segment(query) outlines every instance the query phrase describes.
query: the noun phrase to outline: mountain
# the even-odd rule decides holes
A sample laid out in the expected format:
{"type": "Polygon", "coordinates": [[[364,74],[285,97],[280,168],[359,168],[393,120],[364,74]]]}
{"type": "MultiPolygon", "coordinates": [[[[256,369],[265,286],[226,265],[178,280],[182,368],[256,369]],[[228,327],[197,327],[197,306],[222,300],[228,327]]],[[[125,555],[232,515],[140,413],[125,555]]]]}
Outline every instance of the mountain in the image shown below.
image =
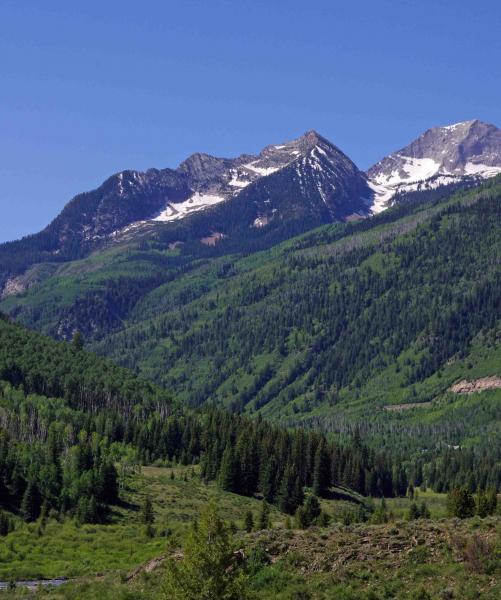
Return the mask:
{"type": "Polygon", "coordinates": [[[144,172],[128,170],[114,175],[93,191],[77,195],[43,232],[0,246],[0,298],[18,294],[36,285],[55,270],[55,265],[81,259],[93,252],[132,241],[157,240],[172,248],[183,247],[182,253],[205,255],[204,246],[218,247],[216,253],[255,252],[323,224],[362,218],[378,212],[403,199],[423,201],[449,194],[459,187],[472,187],[501,171],[501,130],[476,120],[429,130],[405,148],[386,157],[363,174],[342,151],[315,131],[310,131],[295,140],[265,147],[258,155],[244,154],[236,158],[219,158],[201,153],[192,154],[176,169],[150,169],[144,172]]]}
{"type": "Polygon", "coordinates": [[[377,213],[386,208],[394,202],[396,197],[406,193],[433,189],[453,185],[459,182],[472,184],[491,177],[501,172],[501,130],[496,127],[477,120],[471,120],[447,126],[429,129],[410,144],[384,158],[367,170],[368,183],[374,192],[373,212],[377,213]]]}
{"type": "MultiPolygon", "coordinates": [[[[429,402],[447,391],[457,378],[471,378],[475,371],[466,366],[484,363],[483,351],[491,358],[484,375],[501,375],[493,353],[499,352],[500,279],[495,257],[501,253],[501,180],[497,178],[470,192],[460,192],[445,201],[395,207],[371,219],[340,225],[328,225],[249,257],[225,256],[212,263],[205,263],[142,296],[116,332],[92,341],[91,348],[175,391],[184,402],[199,404],[209,401],[280,419],[351,419],[355,411],[366,418],[390,403],[429,402]]],[[[29,318],[34,308],[27,297],[20,314],[29,318]]],[[[65,278],[64,287],[71,285],[71,278],[65,278]]]]}
{"type": "Polygon", "coordinates": [[[0,286],[5,296],[23,289],[23,282],[14,279],[33,264],[45,262],[63,262],[83,257],[93,250],[126,238],[172,232],[171,243],[184,242],[191,238],[206,240],[207,245],[231,236],[238,241],[260,236],[255,230],[267,228],[282,238],[290,227],[296,233],[319,224],[367,214],[367,200],[371,193],[364,176],[347,156],[316,132],[311,131],[293,141],[267,147],[258,155],[243,155],[234,159],[217,158],[204,154],[193,154],[175,170],[124,171],[109,178],[96,190],[76,196],[47,228],[38,234],[0,246],[0,286]],[[186,219],[197,215],[197,220],[186,219]]]}
{"type": "Polygon", "coordinates": [[[470,191],[425,203],[401,203],[369,219],[325,225],[256,253],[218,252],[218,246],[190,245],[171,247],[161,238],[125,239],[79,260],[60,265],[46,265],[38,283],[26,292],[6,297],[0,304],[0,309],[28,326],[55,337],[70,339],[77,328],[82,331],[87,347],[172,391],[183,402],[194,405],[211,402],[289,422],[304,421],[343,430],[355,423],[379,436],[390,420],[384,406],[422,404],[423,410],[435,412],[436,425],[416,431],[416,440],[447,435],[449,444],[473,435],[487,414],[495,422],[487,392],[482,392],[483,412],[471,416],[478,402],[469,401],[460,409],[470,417],[460,431],[452,425],[458,405],[453,401],[445,411],[441,403],[457,381],[500,375],[499,368],[499,270],[495,259],[501,251],[501,178],[497,177],[470,191]]]}

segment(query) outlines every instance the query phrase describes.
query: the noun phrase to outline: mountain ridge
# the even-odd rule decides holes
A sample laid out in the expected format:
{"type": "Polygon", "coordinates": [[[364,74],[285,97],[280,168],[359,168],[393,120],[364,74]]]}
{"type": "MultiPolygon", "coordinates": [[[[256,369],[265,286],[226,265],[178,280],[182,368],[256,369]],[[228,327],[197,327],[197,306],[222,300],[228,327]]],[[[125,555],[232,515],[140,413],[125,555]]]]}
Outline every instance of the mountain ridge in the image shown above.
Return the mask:
{"type": "Polygon", "coordinates": [[[442,189],[451,191],[459,186],[473,186],[501,171],[501,130],[476,119],[448,126],[431,128],[404,148],[387,156],[363,174],[347,155],[318,132],[311,130],[297,138],[280,144],[267,145],[257,154],[243,154],[234,158],[222,158],[199,152],[189,156],[175,168],[121,171],[108,178],[97,189],[76,195],[42,232],[0,246],[0,295],[4,297],[27,289],[24,281],[36,281],[24,275],[36,264],[67,262],[84,257],[95,251],[132,239],[158,238],[174,246],[188,243],[232,246],[232,250],[242,251],[246,247],[264,247],[322,224],[368,217],[411,195],[442,189]]]}
{"type": "Polygon", "coordinates": [[[368,181],[375,194],[373,212],[378,212],[388,207],[396,195],[403,193],[436,188],[464,181],[480,181],[501,173],[501,130],[493,125],[485,123],[477,119],[473,119],[445,126],[432,127],[406,146],[386,156],[367,170],[368,181]]]}

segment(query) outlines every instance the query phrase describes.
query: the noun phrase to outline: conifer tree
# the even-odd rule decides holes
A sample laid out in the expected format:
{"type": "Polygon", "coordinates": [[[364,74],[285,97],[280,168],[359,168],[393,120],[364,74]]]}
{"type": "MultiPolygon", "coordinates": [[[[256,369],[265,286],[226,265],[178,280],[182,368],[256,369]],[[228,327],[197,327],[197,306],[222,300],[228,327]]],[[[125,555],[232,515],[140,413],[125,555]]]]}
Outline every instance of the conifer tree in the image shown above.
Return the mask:
{"type": "Polygon", "coordinates": [[[330,470],[329,457],[327,453],[324,440],[322,440],[318,446],[315,455],[313,477],[313,491],[316,496],[323,497],[326,495],[330,482],[330,470]]]}
{"type": "Polygon", "coordinates": [[[312,524],[321,514],[321,509],[320,504],[318,499],[315,495],[311,495],[306,498],[306,500],[304,504],[304,508],[306,519],[308,526],[312,524]]]}
{"type": "Polygon", "coordinates": [[[270,511],[269,504],[263,499],[261,506],[261,510],[259,514],[258,525],[258,529],[261,530],[269,529],[271,524],[270,521],[270,511]]]}
{"type": "Polygon", "coordinates": [[[254,520],[252,511],[248,510],[245,514],[244,523],[244,527],[246,532],[248,533],[252,532],[252,531],[254,527],[254,520]]]}
{"type": "Polygon", "coordinates": [[[222,489],[226,491],[235,492],[239,492],[237,463],[233,446],[229,443],[223,453],[219,475],[219,483],[222,489]]]}
{"type": "Polygon", "coordinates": [[[414,520],[418,519],[421,515],[418,507],[416,503],[412,502],[410,505],[407,517],[409,521],[410,520],[414,520]]]}
{"type": "Polygon", "coordinates": [[[487,496],[489,509],[489,514],[492,515],[496,514],[497,506],[497,491],[495,487],[490,487],[487,492],[487,496]]]}
{"type": "Polygon", "coordinates": [[[20,510],[22,517],[27,521],[33,521],[37,519],[40,513],[41,501],[39,489],[34,479],[30,478],[22,499],[20,510]]]}
{"type": "Polygon", "coordinates": [[[170,559],[167,563],[166,584],[166,599],[171,600],[245,600],[248,596],[248,586],[247,579],[238,560],[231,534],[220,518],[214,503],[211,503],[202,514],[200,522],[192,526],[183,546],[183,560],[170,559]]]}
{"type": "Polygon", "coordinates": [[[476,510],[478,515],[482,518],[484,518],[490,514],[489,505],[489,500],[484,490],[480,488],[477,490],[476,505],[476,510]]]}
{"type": "Polygon", "coordinates": [[[150,496],[148,494],[145,498],[141,508],[141,522],[146,525],[153,525],[155,519],[152,501],[150,496]]]}
{"type": "Polygon", "coordinates": [[[469,490],[463,487],[464,488],[454,488],[448,493],[447,500],[447,507],[449,515],[463,519],[468,518],[473,516],[475,511],[475,501],[469,490]]]}
{"type": "Polygon", "coordinates": [[[420,517],[424,519],[429,519],[431,515],[430,511],[425,501],[422,501],[422,502],[420,506],[420,517]]]}

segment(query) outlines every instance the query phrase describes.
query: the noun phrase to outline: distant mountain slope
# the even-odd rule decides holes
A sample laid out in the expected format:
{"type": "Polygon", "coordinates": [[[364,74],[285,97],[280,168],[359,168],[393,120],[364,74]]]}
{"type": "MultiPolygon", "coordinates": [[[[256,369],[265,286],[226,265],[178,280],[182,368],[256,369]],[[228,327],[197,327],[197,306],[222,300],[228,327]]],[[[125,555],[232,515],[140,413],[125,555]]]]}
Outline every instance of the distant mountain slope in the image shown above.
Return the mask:
{"type": "Polygon", "coordinates": [[[66,262],[86,256],[92,251],[124,239],[146,235],[171,235],[172,240],[201,239],[215,235],[220,239],[226,236],[241,242],[260,235],[254,230],[267,227],[283,238],[289,229],[302,231],[322,223],[345,219],[355,213],[365,216],[370,193],[364,175],[340,150],[315,132],[309,132],[294,141],[267,147],[257,156],[243,155],[235,159],[218,158],[203,154],[194,154],[181,164],[177,170],[124,171],[111,177],[96,190],[76,196],[47,228],[38,234],[0,246],[0,292],[5,296],[26,288],[26,284],[15,278],[35,264],[45,262],[66,262]],[[196,221],[186,218],[197,214],[196,221]]]}
{"type": "Polygon", "coordinates": [[[501,172],[501,130],[494,126],[477,120],[471,120],[447,126],[431,128],[406,147],[384,158],[367,171],[369,183],[375,194],[373,210],[378,212],[389,206],[397,194],[419,191],[456,184],[460,182],[477,182],[491,177],[501,172]]]}
{"type": "Polygon", "coordinates": [[[176,169],[150,169],[144,172],[123,171],[110,177],[97,190],[77,195],[43,232],[0,246],[0,298],[18,294],[36,285],[61,264],[84,258],[91,253],[131,241],[155,239],[173,247],[188,243],[191,253],[204,254],[203,245],[222,246],[218,252],[251,252],[269,247],[283,240],[323,224],[363,218],[403,200],[425,201],[460,188],[472,187],[501,171],[501,130],[476,120],[430,129],[407,147],[386,157],[363,174],[342,151],[316,132],[310,131],[293,141],[267,146],[257,155],[244,154],[236,158],[219,158],[201,153],[193,154],[176,169]]]}
{"type": "MultiPolygon", "coordinates": [[[[349,414],[357,405],[361,412],[388,404],[429,400],[446,390],[454,380],[468,375],[466,358],[481,335],[487,362],[499,343],[501,285],[497,258],[501,253],[501,182],[497,179],[475,191],[459,193],[449,200],[404,210],[398,207],[374,219],[357,224],[327,226],[248,258],[222,257],[146,294],[137,304],[120,331],[95,343],[93,348],[175,390],[184,401],[196,404],[212,401],[291,420],[316,415],[349,414]],[[463,371],[454,371],[450,366],[464,360],[463,371]],[[425,382],[435,377],[432,387],[425,382]]],[[[495,364],[481,376],[499,374],[495,364]]]]}

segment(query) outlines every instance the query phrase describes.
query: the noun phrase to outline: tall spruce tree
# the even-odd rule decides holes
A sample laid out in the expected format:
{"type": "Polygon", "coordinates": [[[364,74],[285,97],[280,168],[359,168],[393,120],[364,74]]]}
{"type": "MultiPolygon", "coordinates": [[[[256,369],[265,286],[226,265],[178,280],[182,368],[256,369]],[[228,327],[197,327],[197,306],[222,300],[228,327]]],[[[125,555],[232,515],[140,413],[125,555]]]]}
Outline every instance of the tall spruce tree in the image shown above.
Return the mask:
{"type": "Polygon", "coordinates": [[[326,495],[330,484],[330,462],[325,443],[322,439],[318,446],[315,454],[313,476],[313,491],[316,496],[323,497],[326,495]]]}

